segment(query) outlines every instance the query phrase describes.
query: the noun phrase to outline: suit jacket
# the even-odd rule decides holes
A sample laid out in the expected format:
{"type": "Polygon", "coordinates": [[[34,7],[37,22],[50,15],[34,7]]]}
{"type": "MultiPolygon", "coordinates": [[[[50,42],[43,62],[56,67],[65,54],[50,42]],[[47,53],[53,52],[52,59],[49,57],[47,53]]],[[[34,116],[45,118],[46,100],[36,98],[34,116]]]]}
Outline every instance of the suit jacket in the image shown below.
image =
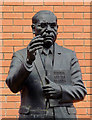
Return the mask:
{"type": "MultiPolygon", "coordinates": [[[[55,42],[55,47],[54,64],[53,69],[55,78],[53,82],[55,82],[61,86],[61,97],[57,99],[51,99],[49,100],[50,104],[50,107],[54,107],[55,117],[58,118],[70,118],[75,117],[74,115],[76,112],[74,107],[73,106],[73,102],[83,100],[85,95],[87,94],[86,90],[82,81],[82,77],[80,67],[74,51],[70,50],[58,45],[55,42]],[[59,73],[59,78],[58,76],[59,73]]],[[[6,82],[8,86],[12,92],[17,93],[19,90],[21,94],[21,106],[19,111],[20,115],[22,113],[27,114],[29,113],[29,109],[35,109],[39,108],[44,109],[45,107],[45,98],[43,97],[42,90],[42,80],[44,77],[44,72],[40,58],[38,52],[37,53],[36,58],[33,64],[31,65],[26,64],[27,50],[27,48],[25,48],[14,53],[12,59],[8,76],[6,80],[6,82]],[[26,110],[24,106],[26,106],[27,109],[26,110]]]]}

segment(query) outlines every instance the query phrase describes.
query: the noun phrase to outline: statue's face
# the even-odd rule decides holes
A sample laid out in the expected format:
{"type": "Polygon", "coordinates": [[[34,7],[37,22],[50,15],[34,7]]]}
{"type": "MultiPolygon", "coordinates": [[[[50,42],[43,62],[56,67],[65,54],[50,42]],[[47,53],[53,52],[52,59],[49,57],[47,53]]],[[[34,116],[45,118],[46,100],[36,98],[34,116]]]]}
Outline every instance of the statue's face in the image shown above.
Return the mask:
{"type": "Polygon", "coordinates": [[[58,27],[57,23],[56,18],[53,14],[47,14],[43,13],[45,14],[41,14],[38,16],[37,23],[35,25],[35,35],[38,36],[36,35],[41,35],[44,39],[45,44],[49,46],[48,47],[52,45],[55,41],[57,37],[57,31],[58,27]]]}

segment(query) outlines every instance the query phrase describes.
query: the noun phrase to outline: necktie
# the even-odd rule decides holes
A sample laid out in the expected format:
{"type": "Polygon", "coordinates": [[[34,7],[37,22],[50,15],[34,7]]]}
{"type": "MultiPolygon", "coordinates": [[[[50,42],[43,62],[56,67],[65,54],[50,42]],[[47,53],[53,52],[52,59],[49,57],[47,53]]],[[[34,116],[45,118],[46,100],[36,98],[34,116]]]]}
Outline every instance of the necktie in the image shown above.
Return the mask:
{"type": "Polygon", "coordinates": [[[53,80],[53,72],[52,59],[52,54],[47,54],[45,58],[45,67],[46,75],[52,82],[53,80]]]}

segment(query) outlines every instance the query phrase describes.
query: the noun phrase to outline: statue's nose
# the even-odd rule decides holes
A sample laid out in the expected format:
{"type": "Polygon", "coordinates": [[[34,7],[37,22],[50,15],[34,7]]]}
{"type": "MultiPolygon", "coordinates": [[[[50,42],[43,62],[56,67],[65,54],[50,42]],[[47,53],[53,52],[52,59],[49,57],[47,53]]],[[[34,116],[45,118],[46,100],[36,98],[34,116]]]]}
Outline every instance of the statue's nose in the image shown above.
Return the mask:
{"type": "Polygon", "coordinates": [[[52,29],[50,25],[47,25],[46,31],[48,32],[52,31],[52,29]]]}

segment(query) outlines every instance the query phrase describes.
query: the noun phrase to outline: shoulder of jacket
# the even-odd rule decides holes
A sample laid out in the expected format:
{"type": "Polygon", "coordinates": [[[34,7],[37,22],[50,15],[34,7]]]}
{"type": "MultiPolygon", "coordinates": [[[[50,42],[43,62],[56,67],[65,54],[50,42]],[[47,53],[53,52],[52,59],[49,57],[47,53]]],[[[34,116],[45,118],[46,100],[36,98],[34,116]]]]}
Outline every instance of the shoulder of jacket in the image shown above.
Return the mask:
{"type": "Polygon", "coordinates": [[[57,44],[57,45],[61,52],[62,51],[64,53],[70,53],[71,54],[75,52],[75,51],[72,50],[64,47],[57,44]]]}
{"type": "Polygon", "coordinates": [[[19,54],[24,56],[26,54],[27,48],[26,48],[19,50],[13,53],[15,54],[19,54]]]}
{"type": "Polygon", "coordinates": [[[13,57],[17,57],[19,59],[24,61],[26,59],[27,53],[27,48],[26,48],[19,50],[13,53],[13,57]]]}

